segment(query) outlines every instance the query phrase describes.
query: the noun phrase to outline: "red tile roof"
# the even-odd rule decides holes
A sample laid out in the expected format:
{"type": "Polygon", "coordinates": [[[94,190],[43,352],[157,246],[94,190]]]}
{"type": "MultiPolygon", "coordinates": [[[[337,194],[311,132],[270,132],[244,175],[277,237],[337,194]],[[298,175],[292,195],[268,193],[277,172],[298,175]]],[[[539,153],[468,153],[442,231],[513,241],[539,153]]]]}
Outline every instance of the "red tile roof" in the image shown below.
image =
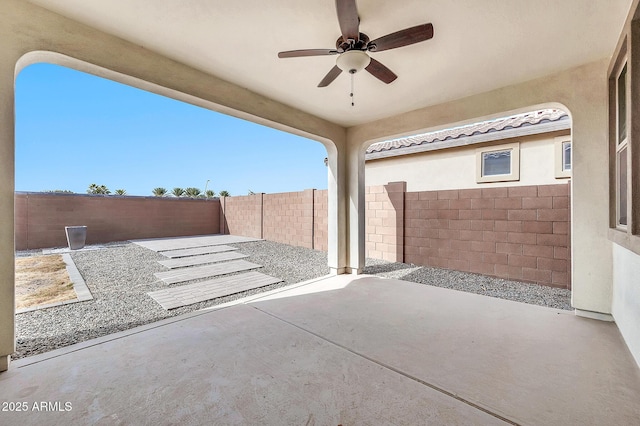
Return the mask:
{"type": "Polygon", "coordinates": [[[534,126],[564,120],[569,121],[569,116],[565,111],[557,109],[544,109],[494,120],[486,121],[428,133],[376,143],[370,146],[366,152],[368,154],[405,148],[409,147],[435,143],[458,139],[471,136],[480,135],[528,126],[534,126]]]}

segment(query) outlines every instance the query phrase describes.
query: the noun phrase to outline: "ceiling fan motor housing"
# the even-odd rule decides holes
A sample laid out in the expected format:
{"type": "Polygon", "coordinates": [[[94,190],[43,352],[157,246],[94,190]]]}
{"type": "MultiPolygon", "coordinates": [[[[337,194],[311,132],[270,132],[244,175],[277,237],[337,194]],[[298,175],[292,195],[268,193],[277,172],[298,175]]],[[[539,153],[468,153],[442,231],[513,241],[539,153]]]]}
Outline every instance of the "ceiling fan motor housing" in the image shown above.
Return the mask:
{"type": "Polygon", "coordinates": [[[359,72],[366,68],[369,64],[371,60],[368,54],[362,51],[358,50],[351,50],[341,54],[336,61],[336,65],[343,71],[351,73],[351,74],[359,72]]]}

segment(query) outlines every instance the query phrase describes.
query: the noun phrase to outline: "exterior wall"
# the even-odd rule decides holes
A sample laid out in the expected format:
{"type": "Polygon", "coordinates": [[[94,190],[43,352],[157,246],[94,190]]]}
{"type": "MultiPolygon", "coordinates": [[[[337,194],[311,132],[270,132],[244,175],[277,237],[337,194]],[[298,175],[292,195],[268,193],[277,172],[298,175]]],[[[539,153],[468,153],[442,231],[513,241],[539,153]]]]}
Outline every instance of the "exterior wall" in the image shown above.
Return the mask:
{"type": "Polygon", "coordinates": [[[167,237],[185,235],[215,234],[219,232],[220,204],[218,200],[201,200],[149,197],[128,197],[30,193],[16,193],[15,198],[15,246],[17,250],[67,246],[64,226],[87,225],[87,244],[143,238],[167,237]]]}
{"type": "Polygon", "coordinates": [[[328,247],[328,195],[327,190],[314,190],[314,203],[313,222],[314,226],[313,231],[313,246],[316,250],[327,251],[328,247]]]}
{"type": "Polygon", "coordinates": [[[561,287],[570,288],[569,223],[569,184],[501,188],[408,192],[406,196],[405,262],[470,272],[561,287]]]}
{"type": "MultiPolygon", "coordinates": [[[[562,184],[455,190],[406,192],[406,182],[396,182],[366,188],[366,255],[373,258],[445,268],[566,288],[571,288],[570,233],[570,186],[565,179],[562,184]]],[[[306,190],[297,192],[236,197],[227,197],[222,204],[231,234],[252,236],[262,233],[264,239],[320,250],[326,249],[327,191],[306,190]],[[264,212],[264,217],[260,220],[260,212],[264,212]],[[237,222],[246,225],[236,227],[237,222]],[[264,225],[261,232],[258,224],[264,225]]]]}
{"type": "Polygon", "coordinates": [[[612,260],[612,244],[608,237],[609,221],[609,209],[607,203],[609,193],[608,138],[608,101],[607,78],[608,58],[597,61],[533,80],[507,86],[448,102],[422,108],[349,128],[349,143],[360,143],[363,150],[371,143],[458,125],[470,124],[481,120],[488,120],[540,108],[560,108],[570,113],[573,157],[571,206],[572,264],[572,304],[578,311],[589,311],[604,314],[611,314],[613,281],[612,260]]]}
{"type": "Polygon", "coordinates": [[[640,365],[640,263],[640,256],[614,243],[613,248],[614,274],[614,281],[613,316],[632,354],[635,358],[636,362],[640,365]]]}
{"type": "Polygon", "coordinates": [[[406,182],[394,182],[384,185],[367,187],[365,192],[366,212],[366,257],[382,259],[393,262],[404,262],[404,232],[405,218],[404,208],[405,202],[406,182]]]}
{"type": "MultiPolygon", "coordinates": [[[[628,86],[627,93],[628,149],[630,160],[626,170],[630,180],[628,196],[629,204],[628,217],[630,221],[626,230],[614,228],[616,212],[616,167],[615,153],[617,142],[617,108],[615,95],[610,97],[609,122],[610,166],[610,195],[609,204],[612,218],[609,231],[609,237],[612,242],[613,276],[613,291],[612,314],[623,337],[637,363],[640,367],[640,154],[640,105],[637,100],[640,89],[640,76],[638,64],[640,64],[640,11],[635,0],[609,66],[608,75],[613,77],[617,71],[620,59],[625,59],[629,68],[627,76],[628,86]]],[[[610,91],[616,93],[615,80],[610,82],[610,91]]]]}
{"type": "Polygon", "coordinates": [[[407,191],[446,190],[514,186],[545,185],[562,183],[562,179],[555,178],[555,136],[569,135],[569,131],[559,131],[543,134],[502,140],[489,143],[479,144],[386,158],[366,161],[366,185],[381,185],[394,180],[407,181],[407,191]],[[520,142],[520,180],[510,182],[476,183],[476,149],[480,147],[495,146],[516,142],[520,142]]]}
{"type": "Polygon", "coordinates": [[[223,233],[261,238],[287,244],[321,250],[328,250],[328,190],[319,191],[309,189],[299,192],[295,192],[241,196],[223,197],[221,201],[221,208],[222,212],[220,229],[223,233]]]}
{"type": "Polygon", "coordinates": [[[264,201],[263,212],[263,238],[272,241],[309,248],[313,248],[314,239],[313,237],[314,223],[314,190],[310,189],[306,191],[271,194],[265,194],[263,199],[264,201]]]}
{"type": "Polygon", "coordinates": [[[221,230],[223,233],[258,238],[263,238],[262,231],[262,216],[263,194],[257,194],[253,195],[228,197],[223,197],[221,201],[223,224],[221,230]]]}
{"type": "MultiPolygon", "coordinates": [[[[366,256],[394,262],[404,262],[459,270],[562,287],[570,287],[569,224],[569,184],[500,188],[406,192],[406,182],[393,182],[386,185],[366,187],[366,256]]],[[[53,247],[66,245],[64,226],[88,225],[88,244],[141,238],[224,233],[256,237],[292,245],[323,250],[327,250],[327,191],[310,190],[297,192],[226,197],[219,201],[148,197],[123,197],[30,193],[19,193],[15,195],[16,217],[16,249],[53,247]]]]}

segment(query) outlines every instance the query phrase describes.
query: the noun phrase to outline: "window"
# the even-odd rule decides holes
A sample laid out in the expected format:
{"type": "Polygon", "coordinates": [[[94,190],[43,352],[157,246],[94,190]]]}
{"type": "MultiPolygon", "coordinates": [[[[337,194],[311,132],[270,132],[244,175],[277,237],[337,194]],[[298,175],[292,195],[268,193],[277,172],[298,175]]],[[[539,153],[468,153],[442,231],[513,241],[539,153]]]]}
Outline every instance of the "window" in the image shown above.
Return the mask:
{"type": "Polygon", "coordinates": [[[625,228],[628,224],[628,197],[627,193],[628,185],[628,160],[627,103],[627,90],[628,86],[627,77],[627,66],[625,62],[619,74],[616,79],[616,133],[615,145],[616,147],[615,170],[615,177],[616,219],[615,223],[617,227],[625,228]]]}
{"type": "Polygon", "coordinates": [[[608,235],[613,242],[635,253],[640,255],[640,154],[640,134],[637,130],[640,122],[640,55],[630,54],[640,48],[640,9],[636,8],[633,20],[626,25],[617,50],[610,65],[608,77],[609,107],[609,199],[610,227],[608,235]]]}
{"type": "Polygon", "coordinates": [[[519,143],[508,144],[492,147],[487,147],[476,149],[476,160],[477,166],[476,177],[478,183],[512,181],[519,180],[519,143]]]}
{"type": "Polygon", "coordinates": [[[572,144],[570,136],[555,137],[555,178],[567,178],[571,177],[572,159],[572,144]]]}

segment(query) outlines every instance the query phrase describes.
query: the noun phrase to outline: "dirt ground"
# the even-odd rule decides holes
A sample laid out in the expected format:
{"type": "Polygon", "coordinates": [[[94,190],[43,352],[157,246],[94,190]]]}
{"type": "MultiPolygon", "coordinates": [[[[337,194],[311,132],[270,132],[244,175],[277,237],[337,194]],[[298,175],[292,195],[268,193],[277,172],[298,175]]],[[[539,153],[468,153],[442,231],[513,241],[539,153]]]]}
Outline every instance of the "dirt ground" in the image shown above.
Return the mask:
{"type": "Polygon", "coordinates": [[[19,309],[73,299],[77,297],[67,271],[61,255],[43,255],[16,259],[15,285],[16,289],[16,308],[19,309]]]}

